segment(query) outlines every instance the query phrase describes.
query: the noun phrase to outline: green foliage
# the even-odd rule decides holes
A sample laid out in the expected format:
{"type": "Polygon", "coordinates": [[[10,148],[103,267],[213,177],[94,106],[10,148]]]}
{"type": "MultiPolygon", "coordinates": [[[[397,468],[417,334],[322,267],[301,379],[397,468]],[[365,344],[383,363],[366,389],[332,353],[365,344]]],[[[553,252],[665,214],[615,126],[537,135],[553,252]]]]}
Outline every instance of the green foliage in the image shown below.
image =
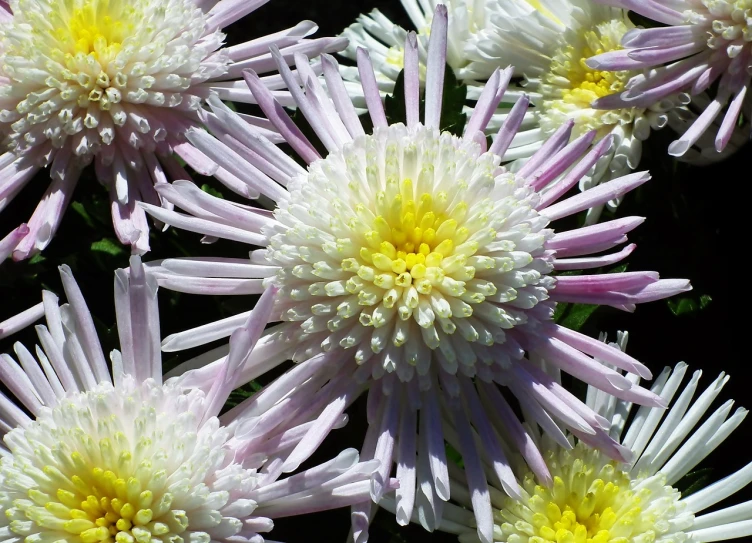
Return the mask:
{"type": "Polygon", "coordinates": [[[695,470],[682,477],[676,484],[675,488],[680,491],[683,498],[704,488],[714,480],[713,473],[713,468],[709,467],[695,470]]]}
{"type": "Polygon", "coordinates": [[[671,298],[666,301],[669,308],[674,315],[678,316],[694,314],[706,308],[712,301],[711,296],[707,295],[687,295],[678,297],[671,298]]]}
{"type": "Polygon", "coordinates": [[[107,254],[111,256],[118,256],[125,253],[124,247],[116,240],[109,238],[103,238],[102,240],[92,243],[90,247],[93,252],[99,252],[107,254]]]}

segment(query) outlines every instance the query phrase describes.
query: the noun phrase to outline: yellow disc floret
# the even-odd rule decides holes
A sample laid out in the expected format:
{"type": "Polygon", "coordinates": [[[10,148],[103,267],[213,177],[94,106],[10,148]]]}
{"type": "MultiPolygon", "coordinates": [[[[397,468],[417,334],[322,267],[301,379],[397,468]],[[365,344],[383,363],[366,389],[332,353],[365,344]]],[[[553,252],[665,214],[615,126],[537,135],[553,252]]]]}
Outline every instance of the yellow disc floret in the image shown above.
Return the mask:
{"type": "Polygon", "coordinates": [[[539,91],[543,99],[540,114],[541,127],[547,135],[554,131],[569,118],[575,121],[574,134],[578,135],[594,129],[599,130],[599,138],[609,132],[614,125],[633,123],[636,113],[633,108],[618,110],[595,110],[590,105],[597,99],[623,91],[628,80],[635,74],[629,71],[606,71],[594,70],[587,66],[586,61],[590,57],[611,51],[621,49],[620,40],[631,26],[628,20],[614,19],[581,31],[558,50],[552,57],[548,72],[541,77],[539,91]]]}
{"type": "Polygon", "coordinates": [[[572,450],[548,451],[546,460],[553,477],[553,486],[548,488],[536,483],[531,472],[524,477],[523,501],[506,500],[506,506],[499,513],[501,540],[511,543],[651,543],[656,541],[678,543],[688,540],[682,531],[673,532],[681,523],[674,522],[676,518],[685,516],[678,491],[665,485],[665,477],[660,474],[649,477],[631,474],[628,467],[606,458],[599,452],[580,443],[572,450]]]}

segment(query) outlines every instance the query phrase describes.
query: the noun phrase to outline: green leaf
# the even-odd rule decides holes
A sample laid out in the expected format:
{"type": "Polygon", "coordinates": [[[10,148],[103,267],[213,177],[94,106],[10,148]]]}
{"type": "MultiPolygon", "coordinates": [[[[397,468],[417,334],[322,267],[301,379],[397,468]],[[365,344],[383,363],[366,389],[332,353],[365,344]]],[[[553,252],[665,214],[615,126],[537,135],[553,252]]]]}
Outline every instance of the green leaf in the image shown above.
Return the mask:
{"type": "Polygon", "coordinates": [[[561,320],[555,321],[559,324],[574,331],[579,331],[593,313],[599,306],[592,304],[581,304],[571,304],[568,311],[565,314],[561,320]]]}
{"type": "Polygon", "coordinates": [[[77,213],[79,214],[86,224],[88,226],[93,229],[95,228],[94,222],[92,218],[86,209],[83,203],[76,201],[71,204],[71,208],[77,213]]]}
{"type": "Polygon", "coordinates": [[[712,298],[708,295],[701,295],[697,297],[688,294],[688,296],[676,297],[667,300],[668,307],[675,316],[687,315],[692,314],[704,309],[712,302],[712,298]]]}
{"type": "Polygon", "coordinates": [[[713,468],[708,467],[695,470],[682,477],[676,484],[676,488],[680,491],[683,498],[706,487],[712,480],[712,476],[713,468]]]}
{"type": "Polygon", "coordinates": [[[201,190],[215,197],[220,199],[224,199],[224,197],[222,193],[216,189],[207,184],[203,184],[201,187],[201,190]]]}
{"type": "Polygon", "coordinates": [[[239,388],[232,391],[224,407],[225,411],[241,403],[246,399],[253,396],[254,394],[262,389],[261,385],[255,381],[251,381],[251,382],[239,388]]]}
{"type": "Polygon", "coordinates": [[[33,265],[41,263],[45,261],[47,259],[40,253],[39,253],[33,256],[29,261],[29,265],[33,265]]]}
{"type": "Polygon", "coordinates": [[[103,238],[102,240],[92,243],[90,248],[94,252],[99,252],[108,254],[112,256],[118,256],[124,253],[125,249],[117,242],[111,239],[107,238],[103,238]]]}

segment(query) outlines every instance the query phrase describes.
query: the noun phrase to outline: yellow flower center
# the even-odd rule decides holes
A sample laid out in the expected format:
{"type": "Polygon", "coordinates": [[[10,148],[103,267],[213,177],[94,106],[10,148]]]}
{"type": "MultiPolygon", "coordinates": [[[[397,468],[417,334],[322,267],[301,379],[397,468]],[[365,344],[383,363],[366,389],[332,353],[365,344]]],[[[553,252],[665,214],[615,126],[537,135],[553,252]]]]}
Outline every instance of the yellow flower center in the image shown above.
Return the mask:
{"type": "Polygon", "coordinates": [[[684,505],[679,502],[680,493],[665,483],[665,478],[660,473],[652,477],[636,476],[622,470],[620,465],[603,457],[600,453],[580,443],[572,451],[560,450],[547,452],[547,461],[553,477],[553,486],[549,488],[536,484],[532,474],[527,474],[523,483],[523,501],[507,499],[505,508],[501,510],[503,540],[512,543],[645,543],[655,541],[669,531],[674,539],[666,539],[676,543],[687,541],[686,533],[673,531],[671,521],[684,515],[684,505]]]}
{"type": "MultiPolygon", "coordinates": [[[[77,535],[82,543],[94,543],[113,539],[118,543],[148,542],[152,536],[162,536],[169,533],[180,533],[188,527],[188,520],[183,511],[171,512],[169,521],[162,516],[168,513],[172,498],[171,494],[166,494],[155,504],[152,491],[143,488],[140,478],[135,477],[121,478],[112,471],[99,468],[87,469],[82,454],[75,452],[70,455],[72,463],[80,469],[80,475],[73,475],[69,480],[71,484],[57,490],[56,500],[35,489],[29,490],[29,497],[44,508],[49,515],[35,513],[33,509],[29,511],[37,525],[52,529],[61,529],[70,534],[77,535]]],[[[55,469],[48,465],[44,470],[47,475],[55,477],[55,469]]],[[[130,454],[121,454],[121,463],[130,463],[130,454]]],[[[165,478],[165,473],[154,473],[155,478],[165,478]]]]}
{"type": "MultiPolygon", "coordinates": [[[[418,292],[426,295],[431,293],[433,283],[440,283],[445,275],[442,265],[443,260],[452,255],[455,247],[465,242],[471,232],[466,228],[457,225],[466,218],[468,206],[464,201],[455,204],[447,215],[449,196],[442,190],[434,196],[424,192],[418,199],[413,199],[413,182],[409,179],[404,179],[401,184],[401,193],[389,198],[383,190],[376,194],[376,216],[372,223],[372,229],[364,234],[369,245],[361,248],[359,253],[362,260],[373,267],[359,265],[355,259],[345,259],[342,263],[343,270],[356,270],[361,278],[373,281],[374,285],[388,290],[395,286],[405,288],[414,285],[418,292]]],[[[457,267],[465,266],[468,256],[460,255],[455,257],[457,267]]],[[[361,213],[366,210],[366,205],[358,204],[355,211],[361,213]]]]}
{"type": "Polygon", "coordinates": [[[123,41],[134,32],[139,14],[137,10],[121,0],[87,0],[82,4],[75,0],[64,0],[61,4],[61,16],[59,21],[63,24],[55,29],[55,35],[65,53],[75,55],[76,53],[91,54],[102,63],[112,60],[121,49],[123,41]],[[64,17],[66,13],[70,13],[69,18],[64,17]]]}
{"type": "Polygon", "coordinates": [[[634,73],[627,71],[619,71],[613,72],[594,70],[587,66],[586,61],[590,57],[607,52],[621,49],[620,40],[629,28],[628,23],[618,19],[614,19],[596,25],[573,36],[552,57],[549,71],[540,78],[539,91],[543,99],[540,111],[540,124],[545,134],[550,134],[570,118],[575,122],[574,136],[594,129],[599,131],[598,138],[603,137],[615,125],[633,123],[636,113],[633,107],[620,110],[598,110],[590,107],[594,100],[623,91],[627,82],[634,73]]]}

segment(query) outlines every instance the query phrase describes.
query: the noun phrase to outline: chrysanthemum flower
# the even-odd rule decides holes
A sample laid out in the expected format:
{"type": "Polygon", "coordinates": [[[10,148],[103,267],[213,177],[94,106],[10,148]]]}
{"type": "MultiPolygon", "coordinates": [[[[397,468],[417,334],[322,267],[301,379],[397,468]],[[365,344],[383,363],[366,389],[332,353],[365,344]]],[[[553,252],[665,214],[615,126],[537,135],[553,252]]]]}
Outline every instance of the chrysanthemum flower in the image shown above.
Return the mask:
{"type": "MultiPolygon", "coordinates": [[[[18,362],[8,354],[0,355],[0,378],[17,402],[0,393],[0,537],[4,541],[94,543],[203,542],[264,543],[260,534],[271,530],[274,518],[348,505],[369,499],[369,480],[379,463],[360,463],[355,449],[345,450],[334,460],[280,481],[278,467],[312,423],[304,420],[282,427],[257,404],[268,399],[268,393],[218,418],[236,377],[261,334],[273,304],[273,289],[263,296],[248,321],[231,338],[229,353],[220,361],[218,379],[188,387],[181,378],[162,381],[156,286],[135,257],[129,272],[119,270],[116,281],[117,316],[121,351],[111,352],[111,374],[82,295],[67,266],[60,269],[69,304],[58,306],[56,295],[45,291],[41,308],[48,324],[36,326],[40,343],[33,352],[17,342],[14,347],[18,362]]],[[[10,322],[0,324],[3,336],[40,316],[38,306],[10,322]]]]}
{"type": "MultiPolygon", "coordinates": [[[[621,49],[620,40],[633,26],[623,9],[596,5],[590,0],[544,0],[537,2],[522,0],[498,1],[446,0],[449,16],[448,52],[447,61],[457,77],[468,85],[469,113],[482,90],[483,84],[497,68],[513,65],[517,83],[513,85],[505,100],[513,101],[524,92],[529,95],[531,106],[504,159],[523,162],[537,151],[556,130],[569,121],[574,121],[573,138],[595,129],[597,142],[607,135],[613,136],[614,145],[582,179],[582,189],[628,174],[639,165],[643,142],[652,129],[664,126],[667,121],[666,111],[686,101],[685,97],[676,95],[644,107],[627,106],[611,110],[593,109],[590,104],[597,99],[619,92],[636,72],[629,69],[616,72],[593,70],[584,63],[592,55],[621,49]]],[[[376,10],[346,30],[343,35],[350,39],[350,47],[343,53],[354,59],[358,47],[367,47],[373,59],[380,88],[390,92],[403,65],[405,32],[376,10]]],[[[403,0],[402,4],[419,32],[421,61],[425,62],[425,47],[435,0],[403,0]]],[[[503,104],[492,116],[487,126],[488,133],[495,133],[510,112],[508,104],[503,104]]],[[[343,66],[343,75],[350,81],[358,81],[357,69],[343,66]]],[[[603,207],[599,206],[588,212],[588,225],[597,222],[603,207]]],[[[347,88],[355,98],[362,95],[358,85],[351,84],[347,88]]],[[[617,199],[607,204],[612,208],[619,204],[617,199]]]]}
{"type": "Polygon", "coordinates": [[[623,7],[655,21],[663,26],[645,29],[633,29],[622,38],[623,50],[597,55],[586,63],[595,69],[617,71],[629,66],[644,71],[630,80],[624,92],[613,97],[600,99],[595,103],[595,107],[648,107],[677,92],[687,92],[694,96],[708,89],[717,82],[715,96],[696,120],[669,148],[670,155],[681,156],[693,146],[726,107],[723,120],[715,138],[714,147],[719,152],[725,148],[731,138],[741,111],[744,106],[752,68],[752,15],[747,0],[674,0],[667,2],[652,0],[594,0],[598,2],[623,7]]]}
{"type": "MultiPolygon", "coordinates": [[[[163,204],[154,186],[176,177],[184,180],[186,175],[173,152],[202,174],[215,172],[182,136],[188,128],[199,125],[198,111],[209,94],[246,103],[253,98],[239,77],[243,69],[270,72],[275,65],[267,49],[275,43],[289,59],[296,50],[310,54],[341,49],[344,39],[305,40],[316,26],[306,21],[290,29],[223,49],[224,28],[269,1],[207,0],[14,0],[0,3],[0,133],[7,137],[8,151],[0,157],[0,210],[7,206],[39,169],[49,165],[52,182],[28,223],[29,231],[13,251],[14,259],[23,259],[43,249],[54,235],[84,166],[93,161],[97,178],[110,193],[113,222],[118,238],[139,254],[148,250],[148,223],[136,201],[163,204]]],[[[279,76],[269,76],[265,82],[271,90],[279,88],[279,76]]],[[[238,191],[248,190],[239,182],[238,191]]]]}
{"type": "MultiPolygon", "coordinates": [[[[591,132],[568,144],[571,124],[565,126],[515,174],[498,166],[527,106],[522,102],[486,151],[483,130],[503,94],[508,74],[493,73],[461,138],[439,130],[446,49],[446,7],[438,6],[428,46],[425,109],[420,111],[418,45],[415,34],[407,35],[404,96],[407,124],[388,124],[367,51],[359,52],[359,68],[374,132],[365,131],[346,92],[333,57],[322,56],[327,91],[301,55],[295,60],[305,91],[276,53],[282,77],[326,152],[323,157],[252,72],[245,76],[265,114],[307,165],[306,169],[258,134],[218,100],[209,99],[213,112],[204,119],[216,138],[201,130],[189,131],[189,141],[223,168],[245,178],[275,205],[271,211],[236,204],[210,196],[191,183],[179,182],[159,188],[165,197],[188,214],[143,204],[157,219],[177,227],[258,246],[248,260],[171,258],[151,267],[162,285],[179,291],[207,294],[257,294],[270,282],[280,288],[275,318],[283,323],[272,329],[258,361],[269,367],[291,358],[299,364],[282,389],[292,399],[289,409],[322,414],[283,468],[292,469],[320,442],[349,403],[369,388],[369,429],[362,454],[381,460],[384,479],[396,460],[400,484],[398,521],[407,522],[416,504],[430,528],[441,518],[441,503],[450,496],[440,412],[446,408],[462,431],[460,446],[478,509],[491,506],[470,424],[481,433],[486,453],[511,496],[519,493],[501,447],[489,429],[488,406],[496,412],[506,404],[495,383],[507,386],[548,426],[555,417],[590,442],[619,455],[594,414],[563,389],[550,390],[531,358],[551,364],[608,392],[639,403],[658,405],[660,399],[588,356],[597,354],[627,371],[650,375],[641,363],[590,338],[555,325],[551,319],[556,301],[585,302],[627,309],[690,288],[686,280],[660,280],[654,272],[552,276],[554,270],[592,269],[624,259],[635,246],[602,256],[591,256],[620,244],[643,219],[632,217],[555,234],[548,223],[604,202],[649,180],[646,173],[635,173],[554,204],[609,148],[608,138],[578,162],[595,135],[591,132]],[[570,172],[545,192],[539,191],[571,166],[570,172]]],[[[246,317],[241,315],[166,338],[162,348],[175,351],[225,337],[246,317]]],[[[514,442],[534,462],[536,453],[518,420],[509,417],[514,442]]],[[[361,542],[368,515],[359,511],[356,539],[361,542]]],[[[478,525],[483,541],[491,541],[492,523],[478,525]]],[[[209,366],[195,371],[208,379],[218,371],[209,366]]],[[[378,501],[385,488],[375,482],[372,496],[378,501]]]]}
{"type": "MultiPolygon", "coordinates": [[[[752,504],[748,502],[708,512],[709,508],[733,495],[752,481],[752,463],[724,478],[689,494],[676,490],[677,482],[693,470],[739,426],[749,412],[741,407],[729,416],[734,402],[729,400],[706,417],[711,405],[729,378],[723,373],[693,402],[702,372],[696,371],[667,411],[642,406],[628,424],[632,404],[602,393],[592,387],[588,390],[587,405],[610,423],[609,434],[631,452],[627,462],[617,462],[570,436],[565,448],[545,435],[536,435],[554,483],[551,487],[520,461],[514,468],[523,488],[520,499],[505,498],[499,491],[494,492],[494,540],[510,543],[558,543],[564,541],[602,543],[703,543],[752,537],[752,504]]],[[[473,516],[466,510],[448,503],[442,530],[459,534],[460,543],[478,542],[473,527],[473,516]]],[[[666,367],[651,389],[669,403],[676,397],[688,367],[681,362],[672,370],[666,367]]],[[[455,494],[468,508],[472,503],[459,489],[455,494]]],[[[461,485],[461,470],[455,468],[452,484],[461,485]]],[[[381,504],[394,508],[393,500],[385,499],[381,504]]]]}

